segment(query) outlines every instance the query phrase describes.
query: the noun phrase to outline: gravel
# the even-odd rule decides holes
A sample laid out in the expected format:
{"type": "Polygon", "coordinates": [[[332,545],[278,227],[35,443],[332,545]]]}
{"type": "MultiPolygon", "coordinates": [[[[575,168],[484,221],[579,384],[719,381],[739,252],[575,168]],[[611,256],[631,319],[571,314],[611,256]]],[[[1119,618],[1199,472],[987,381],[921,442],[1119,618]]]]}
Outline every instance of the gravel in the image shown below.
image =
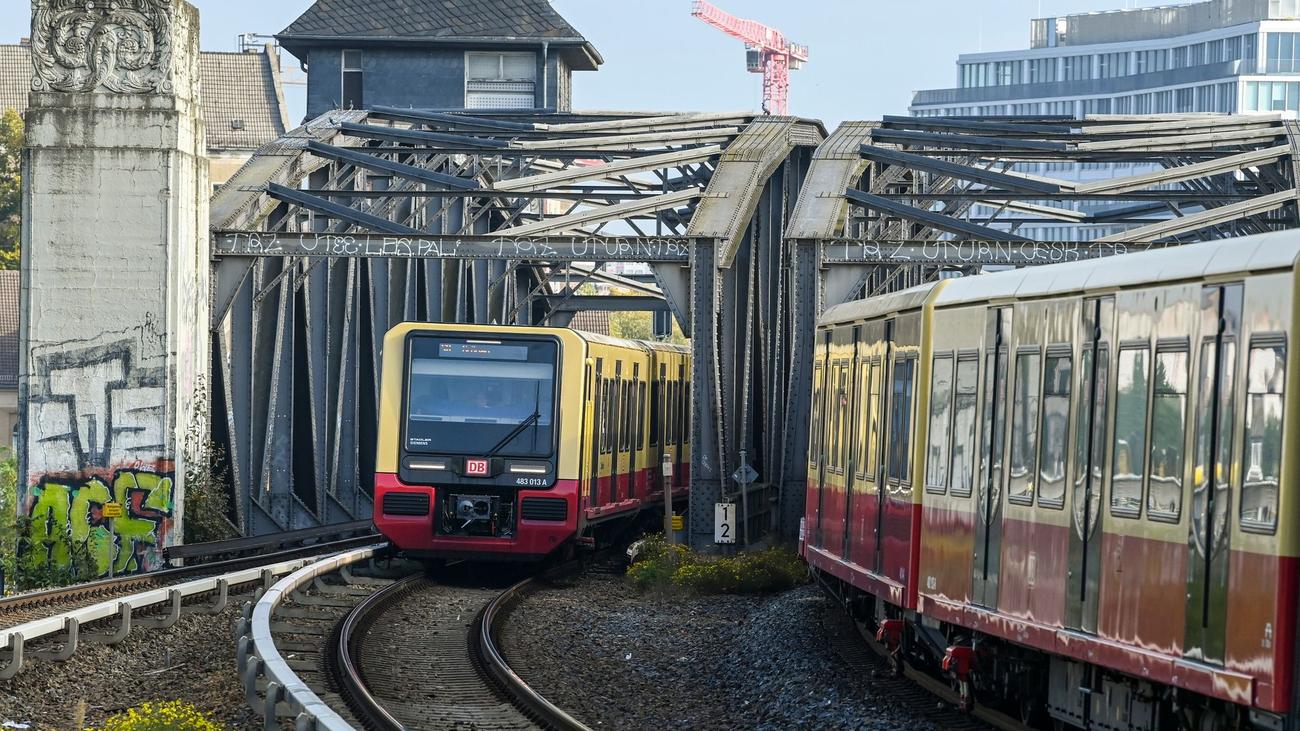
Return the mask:
{"type": "Polygon", "coordinates": [[[545,697],[595,729],[704,729],[739,728],[772,731],[795,729],[937,729],[949,727],[934,717],[932,702],[924,714],[914,714],[890,683],[877,684],[869,674],[846,663],[835,648],[848,640],[844,613],[816,587],[808,586],[770,597],[666,598],[640,595],[619,576],[595,574],[583,577],[570,586],[543,590],[522,601],[506,623],[501,640],[503,651],[517,672],[545,697]]]}
{"type": "MultiPolygon", "coordinates": [[[[30,724],[33,729],[58,731],[102,724],[109,716],[143,702],[182,700],[193,704],[230,729],[260,729],[261,718],[246,706],[235,670],[234,622],[246,597],[232,597],[227,609],[219,615],[185,615],[167,630],[134,629],[123,643],[113,646],[84,644],[67,663],[33,661],[13,680],[0,682],[0,725],[7,721],[30,724]]],[[[100,627],[91,626],[88,631],[99,631],[100,627]]]]}

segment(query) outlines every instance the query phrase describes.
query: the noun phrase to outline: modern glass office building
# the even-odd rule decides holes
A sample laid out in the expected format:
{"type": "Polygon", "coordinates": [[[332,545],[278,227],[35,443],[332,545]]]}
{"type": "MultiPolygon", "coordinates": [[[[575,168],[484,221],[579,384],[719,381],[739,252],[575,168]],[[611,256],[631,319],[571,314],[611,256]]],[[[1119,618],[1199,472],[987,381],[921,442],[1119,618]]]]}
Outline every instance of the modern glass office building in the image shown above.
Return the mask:
{"type": "Polygon", "coordinates": [[[1028,50],[967,54],[958,57],[955,88],[916,91],[910,110],[916,116],[999,116],[1119,114],[1300,112],[1300,0],[1213,0],[1189,4],[1035,19],[1031,24],[1031,46],[1028,50]]]}

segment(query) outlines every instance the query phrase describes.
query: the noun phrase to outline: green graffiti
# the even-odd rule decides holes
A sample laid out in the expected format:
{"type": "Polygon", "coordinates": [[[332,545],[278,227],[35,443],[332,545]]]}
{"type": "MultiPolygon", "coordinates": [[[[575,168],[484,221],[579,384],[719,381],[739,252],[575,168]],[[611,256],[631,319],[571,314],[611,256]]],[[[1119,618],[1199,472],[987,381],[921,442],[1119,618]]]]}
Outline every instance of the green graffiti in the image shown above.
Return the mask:
{"type": "Polygon", "coordinates": [[[107,575],[111,563],[115,575],[154,570],[163,566],[162,549],[172,529],[174,477],[169,474],[123,469],[113,474],[111,486],[98,476],[75,480],[52,476],[41,480],[30,492],[31,541],[34,561],[48,563],[60,568],[70,568],[74,549],[84,548],[97,575],[107,575]],[[124,507],[124,516],[112,520],[104,515],[104,506],[111,502],[124,507]]]}
{"type": "Polygon", "coordinates": [[[68,566],[71,562],[70,548],[66,533],[69,519],[70,488],[64,485],[49,484],[40,486],[34,493],[35,502],[29,513],[31,520],[31,538],[34,546],[44,549],[43,554],[34,556],[36,560],[43,560],[58,566],[68,566]]]}

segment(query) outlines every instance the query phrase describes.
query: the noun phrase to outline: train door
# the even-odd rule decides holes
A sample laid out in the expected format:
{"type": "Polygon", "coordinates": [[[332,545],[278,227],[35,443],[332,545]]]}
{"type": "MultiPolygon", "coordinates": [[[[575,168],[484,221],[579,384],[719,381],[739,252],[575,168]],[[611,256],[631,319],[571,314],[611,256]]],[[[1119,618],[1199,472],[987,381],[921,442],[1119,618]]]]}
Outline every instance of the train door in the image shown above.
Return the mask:
{"type": "Polygon", "coordinates": [[[1242,284],[1206,286],[1202,295],[1202,338],[1199,348],[1197,409],[1193,453],[1193,493],[1188,541],[1187,599],[1184,652],[1186,657],[1220,665],[1224,660],[1228,575],[1233,434],[1236,430],[1235,399],[1243,292],[1242,284]]]}
{"type": "MultiPolygon", "coordinates": [[[[874,468],[876,490],[874,536],[873,544],[874,555],[871,565],[873,571],[878,574],[884,573],[884,525],[887,496],[887,458],[890,443],[901,437],[890,430],[886,438],[878,440],[877,452],[874,456],[874,468]]],[[[874,423],[881,429],[885,430],[886,416],[891,413],[893,390],[889,384],[893,384],[895,325],[895,321],[891,319],[884,323],[883,350],[881,357],[880,378],[885,387],[880,388],[879,397],[875,401],[874,423]]]]}
{"type": "Polygon", "coordinates": [[[824,548],[822,527],[825,499],[825,487],[827,470],[825,442],[828,437],[826,427],[829,409],[830,373],[829,354],[831,333],[827,330],[823,335],[822,342],[815,355],[814,376],[814,391],[816,395],[812,416],[814,437],[811,447],[812,455],[817,471],[817,504],[816,523],[814,527],[815,545],[824,548]]]}
{"type": "Polygon", "coordinates": [[[584,437],[581,441],[583,451],[580,459],[582,476],[581,483],[587,506],[594,506],[595,502],[596,483],[598,471],[599,443],[596,431],[598,418],[598,397],[597,392],[599,381],[596,374],[593,361],[589,359],[586,364],[584,382],[585,398],[583,406],[583,432],[584,437]],[[589,454],[584,450],[591,450],[589,454]]]}
{"type": "Polygon", "coordinates": [[[606,401],[608,396],[606,382],[604,378],[604,358],[596,358],[592,385],[593,403],[592,407],[594,425],[591,440],[591,465],[587,496],[589,508],[601,505],[599,485],[602,471],[602,460],[605,453],[607,436],[606,401]]]}
{"type": "Polygon", "coordinates": [[[1114,320],[1114,299],[1106,298],[1084,301],[1080,326],[1080,362],[1076,419],[1073,431],[1075,453],[1069,537],[1066,620],[1066,627],[1095,634],[1097,627],[1102,534],[1100,509],[1106,444],[1110,346],[1114,320]]]}
{"type": "Polygon", "coordinates": [[[632,380],[629,385],[629,432],[628,441],[630,445],[629,468],[629,488],[628,497],[635,500],[638,495],[638,456],[642,446],[642,439],[644,427],[644,392],[641,380],[641,368],[639,364],[633,364],[632,380]]]}
{"type": "Polygon", "coordinates": [[[989,310],[986,329],[985,376],[982,397],[983,420],[981,441],[979,481],[977,487],[974,563],[973,602],[979,605],[993,607],[997,605],[1002,523],[1002,492],[1008,370],[1008,348],[1012,333],[1012,312],[1010,308],[989,310]]]}
{"type": "Polygon", "coordinates": [[[617,503],[627,497],[627,475],[629,464],[627,452],[627,418],[628,404],[626,383],[623,370],[624,364],[619,360],[615,365],[614,398],[616,406],[614,410],[613,475],[611,490],[611,503],[617,503]]]}
{"type": "Polygon", "coordinates": [[[844,559],[849,560],[851,547],[854,522],[854,492],[856,488],[855,477],[860,472],[859,463],[864,457],[858,446],[861,441],[857,436],[861,430],[866,428],[867,420],[863,414],[862,401],[861,372],[865,367],[860,361],[861,339],[861,328],[856,326],[853,330],[853,356],[847,366],[849,370],[850,406],[844,429],[844,450],[848,457],[844,461],[845,497],[841,554],[844,559]]]}

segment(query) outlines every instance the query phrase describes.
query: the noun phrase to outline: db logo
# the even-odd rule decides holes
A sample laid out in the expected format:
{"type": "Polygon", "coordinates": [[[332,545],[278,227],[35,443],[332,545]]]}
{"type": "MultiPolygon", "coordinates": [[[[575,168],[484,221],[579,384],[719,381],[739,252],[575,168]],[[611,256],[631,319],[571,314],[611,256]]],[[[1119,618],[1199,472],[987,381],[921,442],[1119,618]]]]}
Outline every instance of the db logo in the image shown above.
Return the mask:
{"type": "Polygon", "coordinates": [[[489,472],[489,461],[480,459],[467,459],[465,462],[465,472],[467,476],[488,476],[489,472]]]}

